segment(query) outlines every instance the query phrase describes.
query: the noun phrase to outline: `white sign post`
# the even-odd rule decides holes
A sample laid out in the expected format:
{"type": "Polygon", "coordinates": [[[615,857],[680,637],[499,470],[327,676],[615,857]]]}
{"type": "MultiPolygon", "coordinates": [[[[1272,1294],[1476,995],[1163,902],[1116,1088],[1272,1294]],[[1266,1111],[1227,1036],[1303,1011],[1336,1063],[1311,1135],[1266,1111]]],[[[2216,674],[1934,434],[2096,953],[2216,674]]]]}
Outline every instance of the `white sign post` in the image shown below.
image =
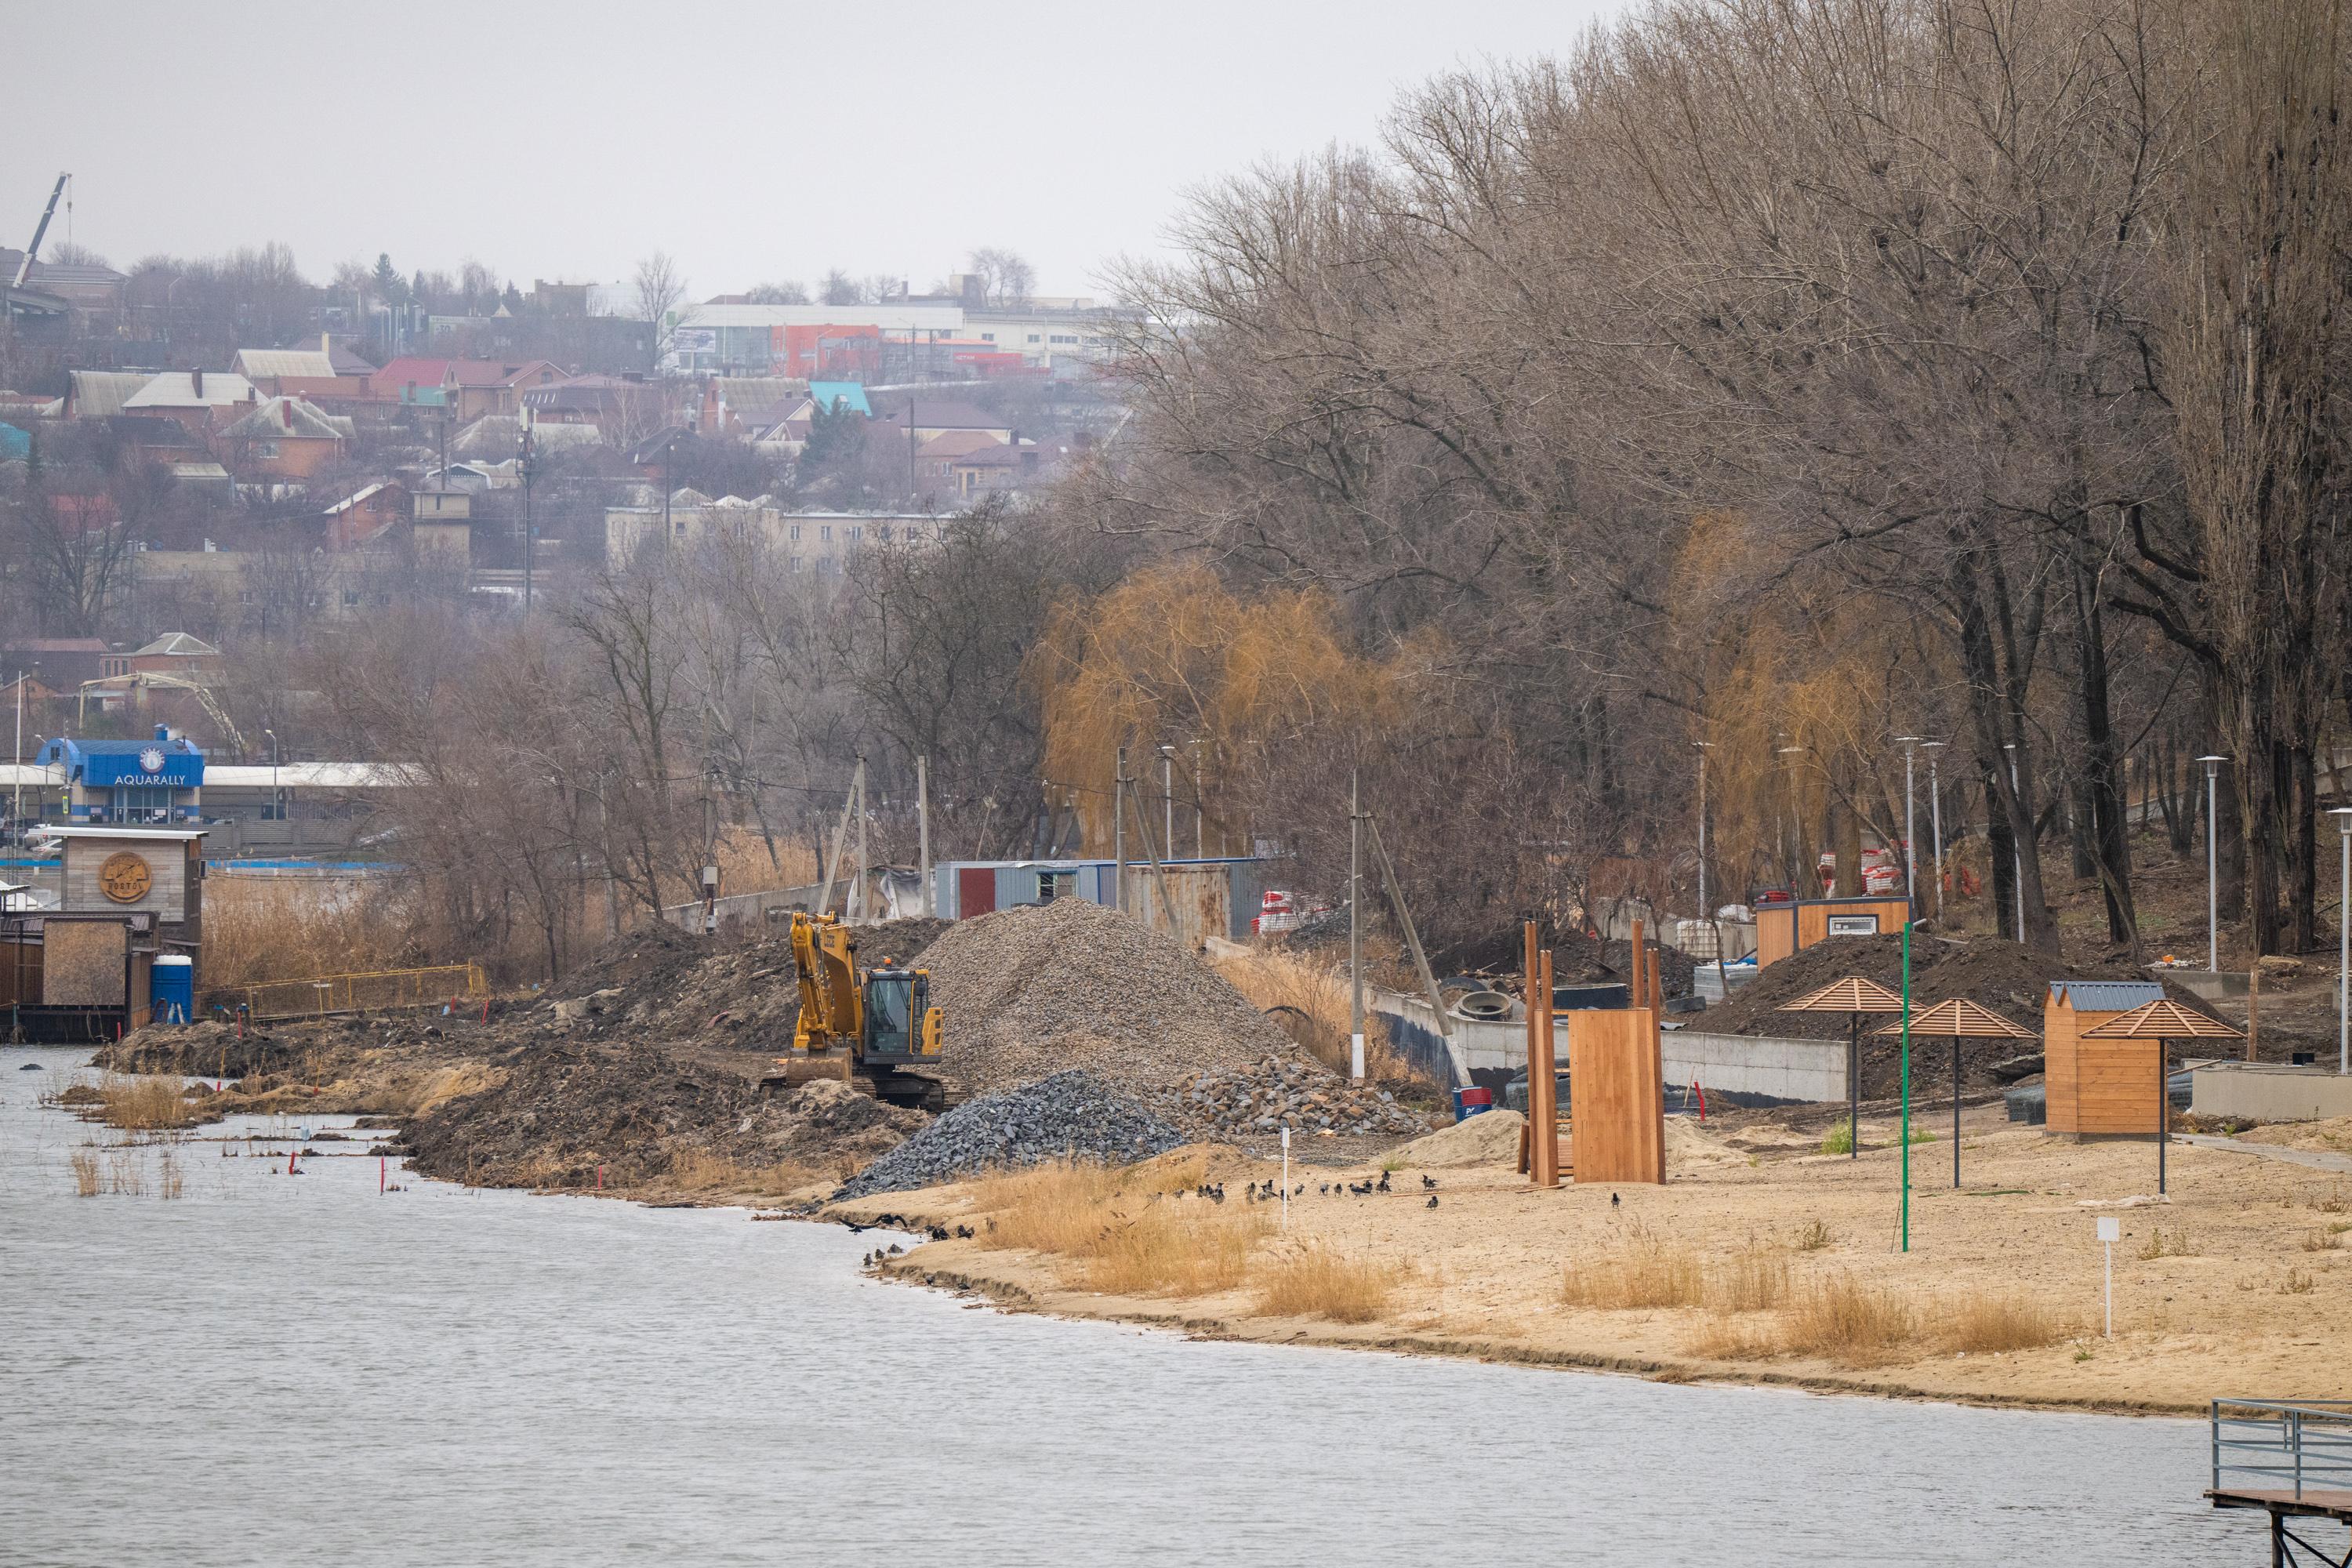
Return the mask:
{"type": "Polygon", "coordinates": [[[2112,1216],[2101,1216],[2096,1219],[2097,1239],[2105,1246],[2105,1337],[2111,1339],[2113,1335],[2113,1299],[2112,1263],[2114,1244],[2120,1238],[2120,1220],[2112,1216]]]}
{"type": "Polygon", "coordinates": [[[1291,1138],[1291,1130],[1287,1125],[1281,1129],[1281,1144],[1283,1154],[1282,1201],[1282,1227],[1286,1230],[1291,1184],[1289,1160],[1291,1138]]]}

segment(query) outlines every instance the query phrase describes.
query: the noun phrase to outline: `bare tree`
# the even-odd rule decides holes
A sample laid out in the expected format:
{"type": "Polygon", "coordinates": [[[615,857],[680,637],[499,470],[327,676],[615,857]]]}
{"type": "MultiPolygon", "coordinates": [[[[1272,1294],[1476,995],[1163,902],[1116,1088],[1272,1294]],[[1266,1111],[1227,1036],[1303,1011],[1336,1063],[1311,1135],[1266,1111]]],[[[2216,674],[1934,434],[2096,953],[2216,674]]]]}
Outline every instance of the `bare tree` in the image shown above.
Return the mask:
{"type": "Polygon", "coordinates": [[[658,249],[637,263],[634,274],[635,304],[639,318],[652,324],[656,334],[655,362],[658,364],[674,348],[677,329],[688,324],[692,311],[680,308],[689,286],[672,258],[658,249]]]}
{"type": "Polygon", "coordinates": [[[1030,302],[1034,279],[1034,268],[1026,259],[1008,248],[982,247],[971,251],[967,261],[968,270],[983,279],[985,302],[1002,309],[1024,310],[1030,302]]]}

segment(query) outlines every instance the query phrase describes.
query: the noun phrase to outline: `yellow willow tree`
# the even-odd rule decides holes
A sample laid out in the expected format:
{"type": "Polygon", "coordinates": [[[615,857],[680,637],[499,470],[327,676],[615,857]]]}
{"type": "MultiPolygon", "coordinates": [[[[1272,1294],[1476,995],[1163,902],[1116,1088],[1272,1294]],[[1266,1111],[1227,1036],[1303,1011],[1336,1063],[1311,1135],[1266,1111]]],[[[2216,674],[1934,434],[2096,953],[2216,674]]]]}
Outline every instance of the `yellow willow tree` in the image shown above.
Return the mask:
{"type": "Polygon", "coordinates": [[[1179,799],[1198,790],[1212,841],[1245,848],[1251,785],[1267,773],[1267,758],[1288,746],[1361,748],[1386,735],[1411,708],[1414,673],[1427,665],[1409,646],[1387,661],[1370,661],[1349,650],[1333,601],[1317,591],[1275,591],[1243,598],[1199,566],[1142,571],[1095,599],[1069,599],[1057,606],[1029,661],[1028,675],[1040,699],[1048,788],[1071,792],[1095,853],[1111,844],[1114,782],[1119,748],[1128,748],[1129,778],[1143,777],[1158,746],[1178,747],[1179,799]]]}

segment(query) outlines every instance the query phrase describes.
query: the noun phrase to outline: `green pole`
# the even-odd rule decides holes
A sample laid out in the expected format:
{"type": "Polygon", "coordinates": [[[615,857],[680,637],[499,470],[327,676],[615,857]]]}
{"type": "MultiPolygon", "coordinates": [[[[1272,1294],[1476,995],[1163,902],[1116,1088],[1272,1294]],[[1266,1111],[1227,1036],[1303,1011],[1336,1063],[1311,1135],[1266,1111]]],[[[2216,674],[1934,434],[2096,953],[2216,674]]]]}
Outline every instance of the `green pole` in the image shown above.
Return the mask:
{"type": "Polygon", "coordinates": [[[1910,1117],[1911,921],[1906,920],[1903,929],[1902,952],[1901,1120],[1902,1166],[1901,1249],[1907,1254],[1908,1237],[1910,1175],[1910,1117]]]}

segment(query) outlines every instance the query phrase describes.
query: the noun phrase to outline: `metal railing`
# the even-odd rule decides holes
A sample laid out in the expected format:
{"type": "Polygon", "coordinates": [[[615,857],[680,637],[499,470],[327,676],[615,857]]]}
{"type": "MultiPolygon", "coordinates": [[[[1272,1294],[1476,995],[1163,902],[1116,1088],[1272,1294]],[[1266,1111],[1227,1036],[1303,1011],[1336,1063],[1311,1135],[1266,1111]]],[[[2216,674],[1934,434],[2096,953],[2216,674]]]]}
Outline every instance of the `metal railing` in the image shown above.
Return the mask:
{"type": "Polygon", "coordinates": [[[478,965],[467,963],[394,971],[352,973],[227,988],[208,993],[207,1002],[232,1010],[242,1005],[251,1021],[258,1021],[435,1005],[454,999],[476,1000],[488,996],[487,980],[478,965]]]}
{"type": "Polygon", "coordinates": [[[2212,1490],[2286,1492],[2300,1500],[2307,1490],[2352,1492],[2352,1401],[2274,1401],[2222,1398],[2210,1403],[2212,1490]]]}

